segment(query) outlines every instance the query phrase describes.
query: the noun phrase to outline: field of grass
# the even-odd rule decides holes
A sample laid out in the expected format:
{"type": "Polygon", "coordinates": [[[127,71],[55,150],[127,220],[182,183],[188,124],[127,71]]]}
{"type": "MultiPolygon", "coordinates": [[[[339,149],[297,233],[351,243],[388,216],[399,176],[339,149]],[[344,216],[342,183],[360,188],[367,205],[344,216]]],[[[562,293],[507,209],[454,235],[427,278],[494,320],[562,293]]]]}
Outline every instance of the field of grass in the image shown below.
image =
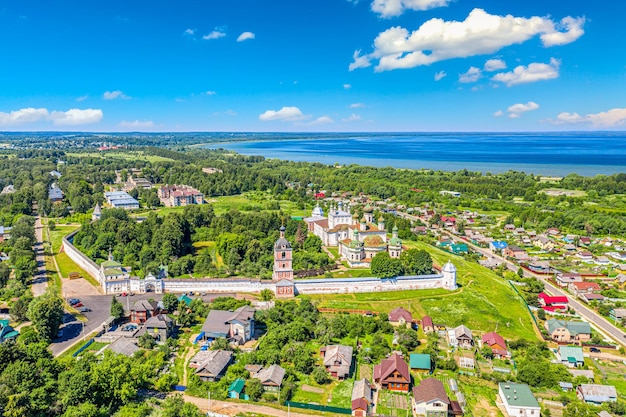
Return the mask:
{"type": "Polygon", "coordinates": [[[574,190],[559,188],[548,188],[541,190],[538,192],[542,192],[552,196],[563,195],[565,195],[573,197],[584,197],[588,194],[584,191],[580,190],[574,190]]]}
{"type": "Polygon", "coordinates": [[[331,273],[334,278],[348,278],[367,277],[372,277],[371,269],[367,268],[352,268],[354,269],[343,270],[331,273]]]}
{"type": "Polygon", "coordinates": [[[202,241],[198,242],[193,242],[193,246],[197,251],[204,250],[208,250],[214,262],[218,268],[223,266],[224,264],[222,256],[217,252],[216,242],[212,241],[202,241]]]}
{"type": "Polygon", "coordinates": [[[66,236],[80,227],[80,225],[57,225],[53,231],[50,231],[49,241],[51,242],[53,253],[58,253],[59,250],[62,244],[62,239],[66,236]]]}
{"type": "Polygon", "coordinates": [[[370,310],[380,312],[388,312],[399,306],[411,311],[417,318],[426,314],[430,315],[436,323],[441,323],[451,327],[464,324],[471,329],[485,332],[497,330],[503,337],[513,339],[522,337],[531,340],[537,339],[531,317],[521,299],[513,290],[507,282],[488,269],[459,257],[420,242],[407,242],[408,246],[426,250],[432,255],[435,265],[443,265],[450,259],[457,268],[457,282],[460,288],[453,292],[441,289],[416,290],[372,293],[310,295],[311,299],[318,302],[320,307],[333,308],[370,310]]]}
{"type": "Polygon", "coordinates": [[[130,160],[134,161],[139,160],[143,160],[151,162],[167,161],[171,161],[173,159],[154,155],[147,155],[142,151],[133,151],[117,152],[107,151],[105,152],[75,153],[67,153],[68,156],[80,158],[92,158],[115,159],[130,160]]]}

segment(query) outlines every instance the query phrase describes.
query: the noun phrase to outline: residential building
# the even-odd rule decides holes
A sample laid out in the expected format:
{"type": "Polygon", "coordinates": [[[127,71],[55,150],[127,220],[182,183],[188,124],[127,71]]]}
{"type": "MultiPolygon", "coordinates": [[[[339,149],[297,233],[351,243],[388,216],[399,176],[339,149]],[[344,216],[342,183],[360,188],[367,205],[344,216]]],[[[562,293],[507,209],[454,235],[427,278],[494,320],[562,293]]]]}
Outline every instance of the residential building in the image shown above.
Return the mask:
{"type": "Polygon", "coordinates": [[[138,300],[132,307],[130,311],[130,321],[136,323],[142,323],[146,322],[149,318],[155,316],[159,311],[158,304],[156,301],[142,300],[138,300]]]}
{"type": "Polygon", "coordinates": [[[366,379],[356,380],[353,386],[351,401],[352,416],[359,417],[366,417],[370,410],[373,402],[370,382],[366,379]]]}
{"type": "Polygon", "coordinates": [[[423,332],[427,334],[434,331],[434,329],[433,322],[431,317],[426,315],[422,317],[422,328],[423,332]]]}
{"type": "Polygon", "coordinates": [[[221,337],[225,338],[234,343],[241,345],[252,339],[254,335],[255,323],[254,317],[255,309],[249,306],[242,306],[233,312],[220,310],[211,310],[208,315],[202,327],[203,337],[204,340],[213,340],[221,337]]]}
{"type": "Polygon", "coordinates": [[[158,196],[160,200],[165,206],[172,207],[183,206],[195,204],[204,204],[204,194],[192,187],[185,185],[167,185],[158,189],[158,196]]]}
{"type": "Polygon", "coordinates": [[[507,348],[506,342],[503,337],[495,332],[491,332],[484,334],[481,338],[482,345],[490,347],[495,357],[499,359],[507,359],[511,357],[511,355],[507,348]]]}
{"type": "Polygon", "coordinates": [[[393,353],[389,358],[382,360],[380,364],[374,366],[374,380],[381,388],[393,391],[409,392],[409,387],[411,382],[411,378],[408,366],[402,357],[402,356],[397,353],[393,353]]]}
{"type": "Polygon", "coordinates": [[[535,259],[531,259],[528,263],[528,269],[536,273],[543,274],[547,274],[551,272],[550,262],[548,261],[539,260],[535,259]]]}
{"type": "Polygon", "coordinates": [[[503,256],[513,258],[516,260],[521,261],[526,261],[530,259],[530,258],[527,252],[523,249],[518,246],[514,245],[509,245],[509,246],[505,248],[502,252],[503,252],[503,256]]]}
{"type": "Polygon", "coordinates": [[[439,417],[446,417],[450,415],[451,407],[451,401],[446,393],[443,383],[437,379],[433,378],[426,378],[413,388],[412,404],[413,414],[416,416],[439,417]]]}
{"type": "Polygon", "coordinates": [[[587,322],[577,322],[554,319],[554,318],[546,321],[545,326],[552,340],[559,342],[580,344],[591,339],[591,325],[587,322]]]}
{"type": "Polygon", "coordinates": [[[203,381],[217,381],[224,375],[228,366],[231,362],[233,358],[233,354],[231,351],[219,350],[201,350],[189,361],[189,367],[194,368],[197,376],[203,381]]]}
{"type": "Polygon", "coordinates": [[[536,246],[545,251],[549,251],[553,250],[555,246],[553,241],[551,239],[544,235],[539,235],[532,239],[532,243],[535,247],[536,246]]]}
{"type": "Polygon", "coordinates": [[[594,282],[584,281],[582,282],[573,282],[568,285],[568,290],[577,296],[581,296],[582,294],[589,293],[596,293],[601,291],[601,288],[598,283],[594,282]]]}
{"type": "Polygon", "coordinates": [[[141,350],[133,341],[126,337],[120,337],[111,344],[107,346],[107,349],[117,354],[120,354],[128,357],[132,357],[135,353],[141,350]]]}
{"type": "Polygon", "coordinates": [[[576,392],[579,399],[591,404],[599,405],[606,402],[617,402],[617,392],[615,387],[610,385],[588,384],[581,384],[576,388],[576,392]]]}
{"type": "Polygon", "coordinates": [[[626,308],[615,308],[610,310],[610,318],[615,321],[619,320],[623,320],[626,316],[626,308]]]}
{"type": "Polygon", "coordinates": [[[13,329],[9,324],[9,320],[3,319],[1,320],[0,321],[0,343],[2,343],[9,340],[15,340],[19,334],[18,330],[13,329]]]}
{"type": "Polygon", "coordinates": [[[335,345],[330,345],[321,348],[320,352],[323,356],[323,362],[324,366],[330,375],[341,380],[346,378],[350,375],[352,364],[353,349],[351,346],[335,345]]]}
{"type": "Polygon", "coordinates": [[[164,314],[158,314],[158,315],[151,317],[147,319],[144,325],[145,333],[149,334],[154,337],[156,341],[164,342],[173,334],[174,330],[174,321],[168,316],[164,314]]]}
{"type": "Polygon", "coordinates": [[[584,360],[582,347],[576,346],[560,346],[556,353],[556,357],[562,364],[571,368],[579,367],[584,365],[584,360]]]}
{"type": "Polygon", "coordinates": [[[550,296],[543,292],[538,294],[539,305],[544,309],[548,311],[565,310],[568,308],[568,300],[566,296],[550,296]]]}
{"type": "Polygon", "coordinates": [[[62,191],[56,183],[52,183],[54,184],[51,184],[48,191],[49,193],[49,199],[53,202],[58,202],[62,201],[63,197],[63,193],[62,191]]]}
{"type": "Polygon", "coordinates": [[[114,191],[110,192],[106,192],[104,195],[106,200],[109,205],[114,208],[120,208],[130,210],[139,208],[139,202],[134,198],[130,196],[127,192],[121,191],[114,191]]]}
{"type": "Polygon", "coordinates": [[[448,331],[449,342],[451,346],[457,346],[461,348],[467,349],[471,349],[474,345],[473,335],[471,330],[464,325],[460,325],[453,329],[448,331]]]}
{"type": "Polygon", "coordinates": [[[593,260],[593,255],[591,252],[587,251],[580,251],[576,256],[585,262],[592,262],[593,260]]]}
{"type": "Polygon", "coordinates": [[[250,377],[254,378],[259,379],[263,387],[264,391],[269,392],[276,393],[280,392],[280,388],[282,384],[283,379],[285,375],[285,369],[278,365],[274,364],[266,368],[264,368],[250,377]]]}
{"type": "Polygon", "coordinates": [[[489,249],[493,252],[501,253],[504,249],[506,249],[508,246],[507,242],[503,241],[494,241],[489,243],[489,249]]]}
{"type": "Polygon", "coordinates": [[[606,299],[603,295],[594,293],[593,293],[583,293],[579,295],[579,298],[588,303],[593,302],[591,301],[602,302],[606,299]]]}
{"type": "Polygon", "coordinates": [[[391,325],[398,326],[412,326],[412,314],[408,311],[401,307],[397,307],[390,312],[388,316],[389,321],[391,325]]]}
{"type": "Polygon", "coordinates": [[[564,273],[560,271],[556,271],[556,278],[557,284],[561,287],[567,287],[569,284],[577,282],[583,282],[583,278],[580,274],[576,273],[564,273]]]}
{"type": "Polygon", "coordinates": [[[411,353],[409,360],[410,369],[415,370],[419,372],[426,372],[430,373],[433,370],[431,358],[429,354],[421,354],[411,353]]]}
{"type": "Polygon", "coordinates": [[[249,400],[249,396],[243,392],[245,387],[245,379],[238,378],[229,385],[228,392],[228,398],[236,399],[249,400]]]}
{"type": "Polygon", "coordinates": [[[528,385],[508,382],[499,383],[499,391],[498,392],[499,398],[509,417],[540,417],[540,407],[528,385]]]}

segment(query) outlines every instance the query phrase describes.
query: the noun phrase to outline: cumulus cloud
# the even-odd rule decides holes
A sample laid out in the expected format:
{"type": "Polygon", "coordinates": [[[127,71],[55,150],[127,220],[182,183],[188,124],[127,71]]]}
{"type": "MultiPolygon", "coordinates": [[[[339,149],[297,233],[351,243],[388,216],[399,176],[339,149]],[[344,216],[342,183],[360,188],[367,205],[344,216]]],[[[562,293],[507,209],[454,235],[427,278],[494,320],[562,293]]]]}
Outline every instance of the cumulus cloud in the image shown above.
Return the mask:
{"type": "Polygon", "coordinates": [[[501,110],[496,111],[493,115],[495,117],[500,117],[504,115],[504,112],[501,110]]]}
{"type": "Polygon", "coordinates": [[[444,71],[440,71],[436,73],[435,72],[434,79],[435,81],[439,81],[440,80],[447,76],[447,73],[444,71]]]}
{"type": "Polygon", "coordinates": [[[481,78],[482,74],[481,70],[479,68],[475,67],[471,66],[466,73],[459,74],[459,82],[464,83],[472,83],[477,81],[481,78]]]}
{"type": "Polygon", "coordinates": [[[137,130],[138,129],[146,129],[154,127],[154,122],[149,120],[143,121],[137,120],[133,120],[135,121],[124,121],[120,122],[120,127],[125,128],[137,130]]]}
{"type": "Polygon", "coordinates": [[[342,119],[343,122],[350,122],[357,121],[361,120],[361,116],[353,113],[347,118],[342,119]]]}
{"type": "Polygon", "coordinates": [[[374,51],[368,54],[362,54],[360,50],[354,52],[350,70],[367,67],[377,60],[376,72],[428,65],[440,61],[494,53],[507,46],[523,43],[535,36],[539,35],[545,47],[561,45],[575,41],[584,33],[582,29],[584,18],[565,17],[559,25],[549,18],[535,16],[528,18],[521,17],[492,15],[481,9],[475,7],[464,21],[446,21],[436,17],[425,22],[417,29],[411,32],[405,28],[398,26],[392,27],[380,33],[374,41],[374,51]]]}
{"type": "Polygon", "coordinates": [[[422,11],[438,7],[446,7],[452,0],[374,0],[371,5],[371,10],[383,17],[387,18],[401,15],[406,10],[422,11]]]}
{"type": "Polygon", "coordinates": [[[589,124],[595,127],[599,127],[606,128],[622,126],[626,125],[626,108],[615,108],[604,112],[587,114],[584,117],[577,113],[562,112],[558,115],[556,120],[548,120],[550,123],[559,125],[568,124],[589,124]]]}
{"type": "Polygon", "coordinates": [[[189,28],[184,31],[185,36],[186,35],[193,36],[195,33],[195,29],[193,29],[189,28]]]}
{"type": "Polygon", "coordinates": [[[527,66],[518,66],[513,71],[495,74],[492,80],[504,83],[509,87],[520,84],[552,79],[558,78],[559,74],[560,61],[552,57],[549,64],[539,63],[532,63],[527,66]]]}
{"type": "Polygon", "coordinates": [[[352,88],[351,84],[349,84],[345,83],[347,84],[343,84],[343,88],[347,90],[348,90],[352,88]]]}
{"type": "Polygon", "coordinates": [[[11,113],[0,112],[0,125],[5,126],[17,125],[30,123],[39,121],[45,119],[49,116],[49,111],[45,108],[24,108],[22,109],[9,112],[11,113]]]}
{"type": "Polygon", "coordinates": [[[353,103],[348,107],[353,108],[365,108],[365,104],[363,103],[353,103]]]}
{"type": "Polygon", "coordinates": [[[123,99],[131,99],[131,97],[126,95],[121,91],[120,90],[116,90],[114,91],[107,91],[103,94],[103,98],[106,100],[123,99]]]}
{"type": "Polygon", "coordinates": [[[50,112],[45,108],[25,108],[8,113],[0,112],[0,126],[7,126],[20,125],[44,121],[51,121],[56,125],[78,125],[96,123],[102,119],[104,113],[99,109],[71,109],[67,111],[54,111],[50,112]]]}
{"type": "Polygon", "coordinates": [[[50,118],[55,125],[64,125],[62,126],[91,124],[96,123],[101,121],[103,117],[103,112],[99,109],[71,109],[65,112],[59,111],[54,111],[50,113],[50,118]]]}
{"type": "Polygon", "coordinates": [[[484,67],[483,66],[484,71],[491,72],[504,69],[508,66],[506,64],[503,60],[499,59],[490,59],[485,62],[484,67]]]}
{"type": "Polygon", "coordinates": [[[246,40],[255,39],[255,34],[251,32],[242,32],[237,39],[237,42],[242,42],[246,40]]]}
{"type": "Polygon", "coordinates": [[[334,123],[334,121],[331,117],[327,116],[321,116],[314,120],[309,123],[309,125],[313,126],[314,125],[318,125],[329,124],[334,123]]]}
{"type": "Polygon", "coordinates": [[[520,103],[509,106],[507,110],[509,113],[509,118],[520,118],[521,114],[529,111],[533,111],[539,108],[538,104],[532,101],[527,102],[529,103],[523,104],[525,103],[520,103]]]}
{"type": "Polygon", "coordinates": [[[272,110],[268,110],[258,116],[260,121],[295,121],[304,120],[310,117],[309,116],[305,116],[298,107],[292,106],[288,107],[282,107],[279,111],[272,110]]]}
{"type": "Polygon", "coordinates": [[[212,40],[221,38],[226,36],[226,33],[220,30],[214,30],[208,34],[203,36],[203,39],[206,40],[212,40]]]}

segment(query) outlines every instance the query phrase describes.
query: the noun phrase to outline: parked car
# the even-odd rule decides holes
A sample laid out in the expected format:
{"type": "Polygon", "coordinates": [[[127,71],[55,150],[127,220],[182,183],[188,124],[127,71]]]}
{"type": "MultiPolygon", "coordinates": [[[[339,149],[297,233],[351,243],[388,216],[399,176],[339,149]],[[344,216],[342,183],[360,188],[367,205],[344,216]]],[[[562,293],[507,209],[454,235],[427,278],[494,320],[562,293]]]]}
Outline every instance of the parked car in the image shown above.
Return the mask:
{"type": "Polygon", "coordinates": [[[590,350],[590,352],[596,353],[600,353],[601,351],[600,349],[593,347],[591,347],[590,350]]]}
{"type": "Polygon", "coordinates": [[[79,302],[75,304],[72,306],[76,308],[82,307],[84,306],[82,302],[79,302]]]}
{"type": "Polygon", "coordinates": [[[126,297],[128,294],[125,292],[123,292],[118,295],[121,297],[126,297]]]}
{"type": "Polygon", "coordinates": [[[79,312],[83,313],[87,312],[91,312],[91,309],[87,307],[84,306],[79,308],[79,312]]]}
{"type": "Polygon", "coordinates": [[[68,302],[69,302],[70,305],[74,305],[80,302],[81,301],[77,298],[70,298],[68,302]]]}

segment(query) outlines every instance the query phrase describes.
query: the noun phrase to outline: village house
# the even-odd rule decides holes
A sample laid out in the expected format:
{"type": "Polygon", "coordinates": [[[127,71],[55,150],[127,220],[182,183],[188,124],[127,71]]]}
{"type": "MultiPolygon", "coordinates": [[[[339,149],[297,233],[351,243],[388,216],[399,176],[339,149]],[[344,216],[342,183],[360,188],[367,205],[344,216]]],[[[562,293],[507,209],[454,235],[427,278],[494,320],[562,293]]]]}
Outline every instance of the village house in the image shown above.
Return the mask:
{"type": "Polygon", "coordinates": [[[576,346],[560,346],[556,353],[557,360],[558,360],[564,365],[568,367],[573,368],[579,367],[584,365],[584,360],[582,347],[576,346]]]}
{"type": "Polygon", "coordinates": [[[527,252],[523,249],[518,246],[514,245],[510,245],[504,249],[503,252],[503,256],[513,258],[518,261],[526,261],[530,259],[530,258],[527,252]]]}
{"type": "Polygon", "coordinates": [[[587,246],[589,246],[591,243],[591,238],[589,237],[580,237],[579,241],[580,245],[587,246]]]}
{"type": "Polygon", "coordinates": [[[63,193],[62,191],[56,183],[52,183],[54,184],[51,184],[48,191],[49,199],[50,201],[55,202],[59,202],[63,200],[63,193]]]}
{"type": "Polygon", "coordinates": [[[401,307],[397,307],[390,312],[388,316],[389,322],[394,326],[405,326],[412,327],[412,314],[408,311],[401,307]]]}
{"type": "Polygon", "coordinates": [[[160,342],[164,342],[173,334],[174,330],[174,321],[168,315],[162,314],[157,315],[147,319],[144,325],[145,332],[153,337],[156,341],[160,342]]]}
{"type": "Polygon", "coordinates": [[[201,333],[202,339],[211,341],[218,338],[223,337],[235,344],[242,345],[253,338],[255,329],[254,308],[247,306],[242,306],[233,312],[220,310],[211,310],[208,315],[202,327],[201,333]]]}
{"type": "Polygon", "coordinates": [[[509,417],[540,417],[541,408],[528,385],[508,382],[499,383],[498,397],[506,412],[509,417]]]}
{"type": "Polygon", "coordinates": [[[583,293],[579,295],[579,298],[587,303],[589,303],[593,301],[599,302],[603,302],[605,301],[605,297],[603,295],[594,293],[583,293]]]}
{"type": "Polygon", "coordinates": [[[280,388],[285,375],[286,370],[278,365],[274,364],[267,368],[263,368],[259,371],[251,375],[252,378],[259,379],[262,385],[265,392],[278,393],[280,392],[280,388]]]}
{"type": "Polygon", "coordinates": [[[139,300],[131,307],[130,314],[130,321],[136,323],[143,323],[151,317],[155,316],[159,312],[158,303],[155,301],[143,300],[139,300]]]}
{"type": "Polygon", "coordinates": [[[610,310],[610,318],[615,321],[622,320],[626,318],[626,308],[615,308],[610,310]]]}
{"type": "Polygon", "coordinates": [[[573,282],[568,285],[568,290],[574,294],[579,297],[583,294],[596,293],[601,291],[601,288],[598,283],[585,281],[583,282],[573,282]]]}
{"type": "Polygon", "coordinates": [[[137,352],[141,350],[132,340],[125,337],[120,337],[112,343],[107,346],[106,349],[111,351],[115,353],[115,354],[119,354],[123,355],[127,357],[131,357],[137,352]]]}
{"type": "Polygon", "coordinates": [[[550,262],[548,261],[535,259],[531,259],[528,263],[528,269],[536,273],[542,274],[546,274],[550,273],[551,268],[550,266],[550,262]]]}
{"type": "Polygon", "coordinates": [[[0,322],[0,343],[4,343],[6,341],[11,340],[15,340],[19,335],[19,331],[12,328],[9,324],[9,320],[3,319],[0,322]]]}
{"type": "Polygon", "coordinates": [[[557,228],[550,228],[546,230],[546,232],[547,234],[553,236],[558,236],[560,234],[560,230],[557,228]]]}
{"type": "Polygon", "coordinates": [[[415,416],[442,417],[446,417],[452,415],[461,415],[457,412],[461,409],[457,402],[454,407],[451,401],[447,394],[442,382],[434,378],[426,378],[413,388],[412,393],[412,408],[415,416]]]}
{"type": "Polygon", "coordinates": [[[489,332],[484,334],[481,338],[481,342],[483,346],[487,346],[491,348],[495,358],[500,359],[510,359],[511,355],[507,348],[506,342],[503,337],[495,332],[489,332]]]}
{"type": "Polygon", "coordinates": [[[323,362],[324,366],[331,376],[342,380],[346,378],[350,375],[352,364],[353,349],[351,346],[335,345],[330,345],[321,348],[320,352],[323,356],[323,362]]]}
{"type": "Polygon", "coordinates": [[[508,245],[507,242],[503,241],[493,241],[489,243],[489,248],[492,252],[496,253],[500,253],[505,249],[509,246],[508,245]]]}
{"type": "Polygon", "coordinates": [[[351,401],[352,416],[359,417],[366,417],[370,410],[373,402],[371,386],[367,379],[356,380],[353,386],[351,401]]]}
{"type": "Polygon", "coordinates": [[[423,354],[411,353],[409,359],[410,369],[420,372],[430,373],[433,368],[431,358],[429,354],[423,354]]]}
{"type": "Polygon", "coordinates": [[[474,345],[473,335],[471,330],[464,325],[460,325],[455,328],[448,331],[449,345],[465,349],[472,349],[474,345]]]}
{"type": "Polygon", "coordinates": [[[203,381],[218,381],[225,373],[228,366],[231,362],[233,358],[233,354],[231,351],[221,350],[201,350],[189,361],[189,367],[194,368],[195,370],[195,374],[203,381]]]}
{"type": "Polygon", "coordinates": [[[578,398],[589,404],[600,405],[606,402],[617,402],[617,392],[615,387],[610,385],[588,384],[581,384],[576,389],[576,391],[578,398]]]}
{"type": "Polygon", "coordinates": [[[579,258],[584,262],[593,262],[593,255],[591,252],[587,251],[582,251],[575,255],[579,258]]]}
{"type": "Polygon", "coordinates": [[[402,357],[402,356],[397,353],[393,353],[389,358],[382,360],[380,364],[374,366],[374,380],[381,388],[393,391],[409,392],[409,387],[411,382],[411,378],[408,366],[402,357]]]}
{"type": "Polygon", "coordinates": [[[566,296],[550,296],[543,292],[538,294],[538,300],[540,305],[544,310],[548,311],[567,310],[568,306],[568,300],[566,296]]]}
{"type": "Polygon", "coordinates": [[[249,400],[249,396],[244,393],[245,385],[245,379],[237,378],[230,384],[227,391],[228,395],[228,398],[236,399],[249,400]]]}
{"type": "Polygon", "coordinates": [[[561,287],[566,287],[570,284],[576,282],[583,282],[583,278],[580,274],[576,273],[565,273],[557,270],[555,279],[557,283],[561,287]]]}
{"type": "Polygon", "coordinates": [[[422,317],[422,331],[426,334],[433,332],[434,330],[433,322],[431,317],[426,315],[422,317]]]}
{"type": "Polygon", "coordinates": [[[578,344],[580,344],[591,339],[591,325],[587,322],[577,322],[554,319],[546,320],[545,327],[553,341],[560,342],[578,344]]]}
{"type": "Polygon", "coordinates": [[[504,226],[504,230],[508,232],[511,232],[515,230],[516,228],[514,224],[507,224],[504,226]]]}

